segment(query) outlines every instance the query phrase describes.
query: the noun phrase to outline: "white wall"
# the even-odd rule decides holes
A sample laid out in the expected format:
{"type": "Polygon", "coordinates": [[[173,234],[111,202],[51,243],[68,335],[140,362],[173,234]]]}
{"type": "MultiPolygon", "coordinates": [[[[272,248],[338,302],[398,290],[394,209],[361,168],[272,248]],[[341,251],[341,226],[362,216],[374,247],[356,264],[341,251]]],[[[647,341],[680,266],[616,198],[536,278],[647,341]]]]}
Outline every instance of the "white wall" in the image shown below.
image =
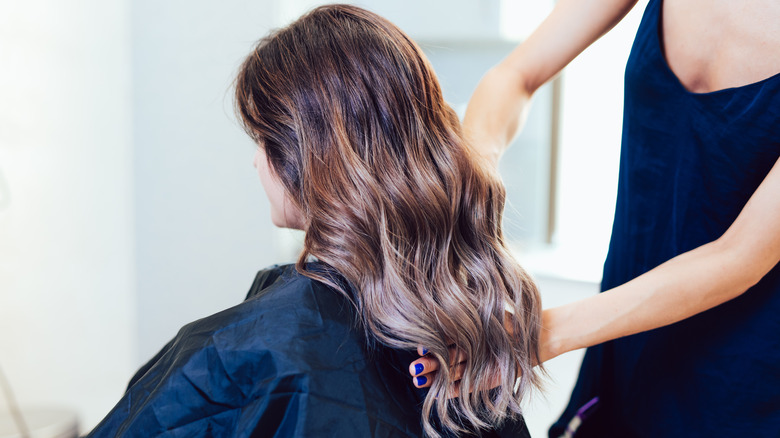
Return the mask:
{"type": "Polygon", "coordinates": [[[164,344],[182,324],[240,302],[258,269],[280,260],[279,241],[286,237],[271,226],[262,189],[251,163],[254,147],[233,121],[229,84],[241,60],[273,23],[273,0],[181,1],[176,2],[79,0],[61,1],[0,2],[0,173],[0,362],[23,405],[53,403],[76,409],[88,430],[116,403],[133,371],[164,344]]]}
{"type": "Polygon", "coordinates": [[[603,262],[606,256],[615,208],[622,127],[623,93],[623,80],[626,62],[647,0],[641,0],[628,15],[611,31],[587,49],[566,68],[563,79],[563,97],[558,207],[555,241],[559,245],[558,266],[559,271],[567,271],[574,277],[600,280],[603,262]]]}
{"type": "Polygon", "coordinates": [[[238,67],[253,45],[274,23],[274,2],[269,0],[195,1],[177,1],[135,0],[132,12],[133,46],[134,161],[137,292],[139,349],[136,363],[148,359],[185,323],[241,302],[258,270],[276,261],[276,232],[271,224],[262,188],[251,162],[255,147],[233,120],[230,85],[238,67]]]}
{"type": "Polygon", "coordinates": [[[0,159],[0,169],[11,201],[0,211],[0,362],[23,405],[56,404],[79,409],[85,422],[93,422],[101,415],[99,407],[114,403],[132,368],[135,315],[133,262],[131,81],[130,74],[130,25],[127,2],[38,0],[19,2],[0,2],[0,159]]]}

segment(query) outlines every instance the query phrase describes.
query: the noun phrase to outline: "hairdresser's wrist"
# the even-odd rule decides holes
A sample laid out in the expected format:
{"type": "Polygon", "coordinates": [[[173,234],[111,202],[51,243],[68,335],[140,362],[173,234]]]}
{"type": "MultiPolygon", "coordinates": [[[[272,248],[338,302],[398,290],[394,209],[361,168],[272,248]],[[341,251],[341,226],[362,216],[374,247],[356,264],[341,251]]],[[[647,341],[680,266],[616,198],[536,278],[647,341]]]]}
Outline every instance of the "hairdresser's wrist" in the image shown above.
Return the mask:
{"type": "Polygon", "coordinates": [[[568,319],[565,315],[566,308],[563,306],[544,310],[542,313],[542,328],[540,334],[540,361],[543,363],[571,350],[576,349],[563,334],[565,333],[565,326],[564,322],[568,319]]]}
{"type": "MultiPolygon", "coordinates": [[[[565,336],[561,336],[565,329],[564,323],[568,318],[565,316],[566,306],[548,309],[542,311],[542,327],[540,331],[539,354],[540,363],[543,363],[562,354],[577,348],[565,336]]],[[[512,320],[512,313],[508,305],[505,310],[504,321],[504,327],[510,337],[513,335],[512,320]]]]}

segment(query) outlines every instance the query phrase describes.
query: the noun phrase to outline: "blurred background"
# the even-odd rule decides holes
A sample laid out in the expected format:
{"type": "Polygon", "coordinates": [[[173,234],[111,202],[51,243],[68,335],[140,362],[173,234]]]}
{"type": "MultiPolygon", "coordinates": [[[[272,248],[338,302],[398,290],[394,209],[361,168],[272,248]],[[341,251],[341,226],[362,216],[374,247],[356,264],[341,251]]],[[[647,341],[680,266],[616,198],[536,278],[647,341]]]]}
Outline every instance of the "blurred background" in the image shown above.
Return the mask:
{"type": "MultiPolygon", "coordinates": [[[[23,407],[60,406],[77,415],[82,433],[92,428],[118,401],[130,376],[186,323],[241,302],[257,270],[274,263],[294,261],[301,234],[273,228],[267,203],[251,163],[254,145],[239,128],[232,113],[231,82],[240,63],[257,39],[322,2],[299,0],[64,0],[0,0],[0,366],[23,407]]],[[[505,227],[519,258],[539,281],[546,308],[597,293],[615,202],[621,124],[623,69],[645,1],[641,1],[627,19],[572,63],[560,78],[538,91],[524,131],[502,160],[502,173],[509,190],[505,227]]],[[[460,114],[482,74],[528,35],[553,8],[553,0],[367,0],[354,2],[389,18],[419,42],[436,69],[447,99],[460,114]]],[[[540,438],[567,401],[583,352],[574,352],[548,362],[551,377],[547,392],[529,400],[526,415],[533,436],[540,438]]],[[[0,413],[7,410],[6,401],[0,399],[0,413]]]]}

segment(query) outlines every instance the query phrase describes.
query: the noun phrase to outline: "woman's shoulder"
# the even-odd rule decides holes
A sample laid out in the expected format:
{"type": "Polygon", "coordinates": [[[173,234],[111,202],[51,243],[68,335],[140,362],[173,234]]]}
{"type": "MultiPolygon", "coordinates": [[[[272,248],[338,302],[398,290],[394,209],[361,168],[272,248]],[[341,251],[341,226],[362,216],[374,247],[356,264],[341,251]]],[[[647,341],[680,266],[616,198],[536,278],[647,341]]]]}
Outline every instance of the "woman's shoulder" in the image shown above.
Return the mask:
{"type": "MultiPolygon", "coordinates": [[[[302,348],[310,349],[315,345],[320,346],[326,339],[337,338],[343,341],[348,338],[356,342],[355,313],[349,299],[339,291],[319,281],[313,279],[297,271],[294,265],[275,265],[258,272],[245,301],[235,306],[184,326],[177,336],[178,340],[196,343],[195,348],[213,347],[218,349],[223,359],[230,356],[226,353],[235,351],[244,353],[254,351],[258,354],[265,354],[270,350],[282,353],[298,351],[302,348]]],[[[321,268],[307,265],[307,270],[321,268]]],[[[295,353],[290,357],[301,357],[295,353]]],[[[256,364],[255,358],[248,359],[256,364]]]]}
{"type": "Polygon", "coordinates": [[[306,275],[299,271],[294,264],[275,265],[259,271],[256,275],[244,302],[240,304],[235,308],[247,307],[265,313],[276,310],[280,307],[286,307],[305,305],[316,305],[317,310],[322,312],[351,303],[350,299],[342,292],[322,282],[311,277],[311,274],[330,279],[332,283],[341,285],[344,291],[349,291],[340,276],[321,264],[317,263],[307,263],[304,270],[310,275],[306,275]]]}
{"type": "Polygon", "coordinates": [[[304,281],[308,278],[298,273],[293,264],[277,264],[258,271],[246,297],[247,300],[263,295],[266,290],[277,282],[286,283],[298,281],[299,282],[304,281]]]}
{"type": "MultiPolygon", "coordinates": [[[[277,348],[284,351],[302,342],[316,342],[319,337],[349,334],[354,326],[355,314],[348,298],[335,289],[298,272],[294,265],[275,265],[257,272],[246,299],[237,305],[192,322],[182,327],[172,341],[163,348],[147,367],[167,358],[178,361],[189,360],[196,352],[209,348],[217,348],[223,354],[230,351],[264,351],[270,348],[277,348]]],[[[306,266],[316,271],[321,268],[315,266],[306,266]]]]}
{"type": "Polygon", "coordinates": [[[303,394],[328,387],[334,379],[330,370],[340,370],[344,373],[359,373],[366,367],[365,340],[361,330],[355,330],[355,314],[347,298],[336,290],[297,272],[292,265],[266,268],[257,274],[247,299],[238,305],[188,324],[148,363],[133,378],[124,397],[90,436],[117,436],[142,430],[150,436],[165,430],[178,430],[185,434],[205,424],[230,429],[259,425],[267,412],[257,407],[276,394],[303,394]],[[221,425],[229,417],[231,426],[221,425]],[[247,409],[254,413],[246,417],[247,409]]]}

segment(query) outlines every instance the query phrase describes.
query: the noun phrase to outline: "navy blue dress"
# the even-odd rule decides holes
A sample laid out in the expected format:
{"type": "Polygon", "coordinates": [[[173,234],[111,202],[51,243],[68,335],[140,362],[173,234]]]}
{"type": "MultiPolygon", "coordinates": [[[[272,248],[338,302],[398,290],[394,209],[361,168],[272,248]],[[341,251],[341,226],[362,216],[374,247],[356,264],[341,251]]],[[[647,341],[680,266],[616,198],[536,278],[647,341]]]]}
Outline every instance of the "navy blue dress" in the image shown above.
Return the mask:
{"type": "MultiPolygon", "coordinates": [[[[123,397],[88,437],[275,437],[422,437],[421,404],[427,390],[415,389],[407,370],[416,353],[390,349],[377,344],[370,348],[349,301],[336,290],[300,274],[290,265],[269,268],[259,272],[245,301],[237,306],[186,325],[170,343],[136,373],[123,397]]],[[[500,429],[483,433],[484,437],[529,437],[524,421],[520,418],[505,423],[500,429]]],[[[329,274],[321,265],[312,264],[307,268],[329,274]]]]}
{"type": "MultiPolygon", "coordinates": [[[[749,85],[701,94],[688,92],[671,71],[663,55],[661,35],[661,0],[650,0],[642,20],[626,67],[623,133],[616,212],[608,256],[604,268],[602,291],[616,287],[687,251],[719,238],[729,227],[780,156],[780,74],[749,85]]],[[[587,350],[569,406],[550,432],[550,437],[558,437],[577,410],[597,395],[601,403],[579,429],[576,437],[780,437],[780,267],[776,266],[758,284],[733,301],[670,326],[610,342],[587,350]]]]}

